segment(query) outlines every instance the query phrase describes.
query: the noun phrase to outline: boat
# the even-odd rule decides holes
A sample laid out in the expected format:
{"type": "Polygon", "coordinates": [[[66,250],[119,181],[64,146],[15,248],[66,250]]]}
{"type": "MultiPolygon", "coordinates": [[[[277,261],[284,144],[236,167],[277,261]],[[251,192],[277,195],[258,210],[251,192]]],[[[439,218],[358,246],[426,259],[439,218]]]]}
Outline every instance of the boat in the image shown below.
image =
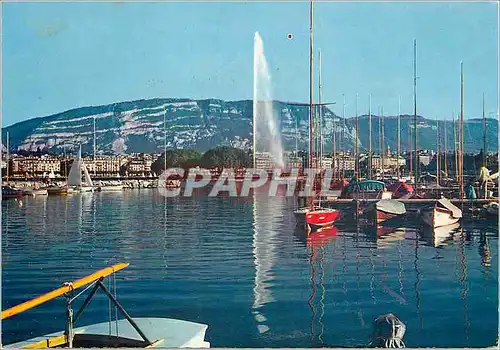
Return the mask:
{"type": "Polygon", "coordinates": [[[69,192],[67,187],[63,186],[52,185],[46,188],[46,190],[48,195],[67,195],[69,192]]]}
{"type": "Polygon", "coordinates": [[[68,177],[68,187],[72,187],[74,189],[78,192],[93,192],[94,188],[93,184],[88,171],[82,159],[81,152],[81,144],[79,150],[79,151],[71,166],[71,168],[68,177]]]}
{"type": "Polygon", "coordinates": [[[500,209],[499,203],[495,202],[491,202],[483,206],[483,207],[485,211],[488,216],[494,216],[498,217],[499,215],[499,207],[500,209]]]}
{"type": "Polygon", "coordinates": [[[393,199],[382,199],[384,200],[377,201],[374,205],[370,207],[369,212],[370,217],[378,224],[382,223],[389,220],[393,220],[397,218],[400,218],[406,214],[406,209],[404,203],[393,199]]]}
{"type": "Polygon", "coordinates": [[[458,222],[462,217],[462,212],[459,208],[454,205],[446,198],[442,197],[432,206],[426,207],[421,210],[421,216],[424,223],[429,226],[433,228],[446,226],[454,224],[458,222]]]}
{"type": "Polygon", "coordinates": [[[392,192],[388,191],[386,186],[384,182],[380,181],[372,180],[363,180],[358,182],[356,181],[352,182],[348,185],[344,187],[340,196],[341,199],[353,199],[357,200],[372,199],[392,199],[392,192]]]}
{"type": "Polygon", "coordinates": [[[2,185],[2,198],[17,198],[22,197],[24,191],[16,189],[8,185],[4,185],[3,187],[2,185]]]}
{"type": "MultiPolygon", "coordinates": [[[[3,311],[2,312],[2,320],[16,315],[61,296],[66,297],[66,329],[58,332],[3,346],[7,348],[23,348],[27,349],[42,348],[114,348],[118,347],[129,348],[148,348],[155,347],[178,348],[209,348],[210,344],[204,340],[208,325],[169,318],[132,318],[118,301],[116,297],[116,290],[113,294],[105,285],[104,278],[111,276],[115,279],[115,273],[127,267],[129,263],[120,263],[101,270],[70,283],[66,283],[61,287],[50,292],[3,311]],[[93,297],[99,289],[104,292],[113,306],[120,311],[124,318],[119,320],[117,316],[107,322],[78,327],[75,326],[81,315],[93,297]],[[86,291],[90,291],[86,299],[78,311],[73,312],[73,302],[86,291]],[[76,295],[76,292],[80,287],[84,289],[76,295]]],[[[109,313],[112,314],[110,305],[109,313]]]]}
{"type": "Polygon", "coordinates": [[[407,199],[412,197],[414,193],[414,191],[413,187],[409,184],[403,181],[397,181],[392,184],[388,186],[388,190],[392,193],[392,198],[399,199],[407,199]]]}
{"type": "Polygon", "coordinates": [[[120,181],[102,182],[102,181],[96,186],[96,190],[100,192],[121,191],[124,189],[124,184],[120,181]]]}
{"type": "Polygon", "coordinates": [[[23,194],[26,195],[35,197],[36,196],[48,195],[48,191],[45,189],[25,189],[24,191],[23,189],[23,194]]]}
{"type": "Polygon", "coordinates": [[[310,210],[306,213],[305,218],[306,223],[311,231],[317,230],[321,228],[332,226],[336,220],[340,217],[340,210],[334,209],[321,207],[319,208],[310,210]]]}

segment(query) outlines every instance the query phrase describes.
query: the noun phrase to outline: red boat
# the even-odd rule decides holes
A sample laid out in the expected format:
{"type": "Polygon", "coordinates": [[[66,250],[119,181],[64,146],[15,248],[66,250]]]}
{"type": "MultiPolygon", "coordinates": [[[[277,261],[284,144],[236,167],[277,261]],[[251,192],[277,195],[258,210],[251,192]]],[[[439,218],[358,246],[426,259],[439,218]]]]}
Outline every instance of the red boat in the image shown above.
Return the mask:
{"type": "Polygon", "coordinates": [[[332,225],[340,216],[340,211],[335,209],[325,208],[318,208],[320,209],[311,210],[306,213],[306,222],[311,230],[316,230],[323,227],[327,227],[332,225]]]}

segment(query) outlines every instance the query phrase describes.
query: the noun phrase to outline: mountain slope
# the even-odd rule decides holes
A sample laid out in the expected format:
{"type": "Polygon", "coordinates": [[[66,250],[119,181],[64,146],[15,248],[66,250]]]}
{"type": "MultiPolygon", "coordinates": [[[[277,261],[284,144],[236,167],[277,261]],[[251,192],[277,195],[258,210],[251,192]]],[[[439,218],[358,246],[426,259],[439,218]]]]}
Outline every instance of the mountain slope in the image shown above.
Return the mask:
{"type": "MultiPolygon", "coordinates": [[[[135,152],[153,153],[163,151],[165,137],[164,126],[164,112],[166,117],[166,139],[168,148],[194,148],[202,152],[219,145],[228,145],[249,150],[252,143],[252,100],[226,101],[214,99],[199,100],[171,98],[152,99],[132,101],[100,106],[78,108],[53,115],[20,122],[2,130],[4,143],[7,130],[10,134],[10,150],[24,149],[33,150],[46,148],[61,153],[65,147],[68,151],[75,150],[81,143],[83,152],[93,152],[94,119],[96,131],[96,148],[98,154],[115,154],[135,152]]],[[[290,150],[295,149],[296,135],[299,135],[298,148],[306,148],[308,139],[308,108],[278,101],[274,101],[274,109],[279,118],[284,148],[290,150]],[[296,122],[299,128],[296,133],[296,122]]],[[[343,136],[343,148],[351,148],[355,139],[355,118],[342,119],[325,107],[323,128],[326,152],[332,149],[333,124],[335,119],[338,143],[343,136]]],[[[478,151],[482,146],[482,119],[468,119],[465,125],[465,147],[467,151],[478,151]]],[[[435,149],[436,141],[436,121],[419,117],[419,149],[435,149]]],[[[385,143],[395,151],[397,143],[397,117],[384,117],[385,143]]],[[[494,119],[488,119],[488,149],[492,151],[498,149],[498,122],[494,119]]],[[[362,150],[368,148],[368,116],[360,116],[359,121],[359,145],[362,150]]],[[[408,143],[407,131],[409,125],[413,125],[413,116],[402,116],[401,121],[401,150],[407,149],[408,143]]],[[[372,115],[372,150],[378,152],[378,142],[379,118],[372,115]]],[[[448,145],[451,150],[453,134],[448,132],[448,145]]],[[[447,126],[447,130],[451,130],[451,121],[447,126]]],[[[440,121],[440,127],[444,127],[444,122],[440,121]]]]}

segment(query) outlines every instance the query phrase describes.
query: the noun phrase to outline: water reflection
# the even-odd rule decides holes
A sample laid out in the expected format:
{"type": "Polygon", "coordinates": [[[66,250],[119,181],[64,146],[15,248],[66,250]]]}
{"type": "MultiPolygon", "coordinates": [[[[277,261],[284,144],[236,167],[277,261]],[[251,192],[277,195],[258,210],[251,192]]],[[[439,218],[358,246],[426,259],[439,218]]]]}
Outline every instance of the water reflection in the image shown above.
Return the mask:
{"type": "MultiPolygon", "coordinates": [[[[293,203],[279,197],[271,199],[266,194],[256,193],[248,199],[195,197],[191,198],[165,198],[150,190],[125,192],[121,194],[99,193],[82,196],[26,198],[22,209],[10,200],[2,203],[3,272],[3,306],[16,304],[52,289],[63,281],[75,279],[105,266],[107,262],[126,261],[132,264],[119,275],[119,295],[134,316],[171,317],[207,323],[211,344],[221,347],[264,347],[365,346],[371,329],[369,321],[383,313],[396,312],[408,326],[405,341],[411,347],[427,346],[448,347],[492,345],[498,329],[497,312],[497,231],[474,223],[465,223],[460,230],[441,234],[422,230],[416,223],[403,227],[375,227],[359,222],[345,223],[307,235],[303,227],[296,227],[292,213],[293,203]]],[[[63,329],[65,322],[59,322],[61,309],[47,304],[34,313],[5,324],[4,339],[8,342],[63,329]],[[54,323],[33,323],[33,319],[54,319],[54,323]]],[[[85,323],[102,322],[102,306],[97,302],[86,316],[85,323]]]]}

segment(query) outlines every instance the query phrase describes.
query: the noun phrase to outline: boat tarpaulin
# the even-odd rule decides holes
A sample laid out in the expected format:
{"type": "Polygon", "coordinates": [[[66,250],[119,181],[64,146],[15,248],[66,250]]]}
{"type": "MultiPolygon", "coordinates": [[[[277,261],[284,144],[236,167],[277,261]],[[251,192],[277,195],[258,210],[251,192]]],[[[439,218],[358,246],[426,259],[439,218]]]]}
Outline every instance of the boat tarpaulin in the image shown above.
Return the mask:
{"type": "Polygon", "coordinates": [[[462,216],[462,211],[457,207],[453,204],[451,202],[449,199],[442,197],[438,202],[441,206],[451,211],[454,218],[461,218],[462,216]]]}
{"type": "Polygon", "coordinates": [[[402,215],[406,213],[405,205],[401,202],[396,200],[390,199],[385,199],[377,202],[376,201],[376,206],[377,210],[378,210],[389,213],[398,215],[402,215]]]}

